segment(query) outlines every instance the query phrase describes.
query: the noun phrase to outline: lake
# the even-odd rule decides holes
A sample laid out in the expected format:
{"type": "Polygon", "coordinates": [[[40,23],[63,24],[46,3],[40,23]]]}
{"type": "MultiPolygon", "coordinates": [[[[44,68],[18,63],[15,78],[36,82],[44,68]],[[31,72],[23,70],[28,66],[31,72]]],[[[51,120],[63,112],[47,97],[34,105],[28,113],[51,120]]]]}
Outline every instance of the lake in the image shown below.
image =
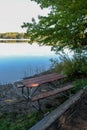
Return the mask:
{"type": "Polygon", "coordinates": [[[25,77],[31,76],[38,73],[45,71],[49,69],[51,64],[50,61],[50,59],[56,57],[55,53],[51,51],[51,47],[45,46],[40,46],[35,43],[32,45],[31,45],[27,43],[0,43],[0,84],[2,84],[11,83],[21,79],[25,77]]]}

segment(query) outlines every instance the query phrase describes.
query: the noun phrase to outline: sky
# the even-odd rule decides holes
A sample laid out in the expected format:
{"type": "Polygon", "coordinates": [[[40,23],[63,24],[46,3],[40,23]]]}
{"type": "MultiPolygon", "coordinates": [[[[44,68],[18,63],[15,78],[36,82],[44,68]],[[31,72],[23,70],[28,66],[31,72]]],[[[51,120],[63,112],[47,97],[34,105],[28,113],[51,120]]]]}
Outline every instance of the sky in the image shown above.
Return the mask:
{"type": "Polygon", "coordinates": [[[45,9],[42,11],[37,3],[33,2],[30,1],[32,0],[0,0],[0,33],[11,32],[26,32],[26,30],[22,28],[21,29],[21,25],[23,25],[23,22],[31,22],[32,17],[35,17],[33,18],[37,19],[37,16],[40,15],[47,15],[48,10],[46,9],[45,9]]]}

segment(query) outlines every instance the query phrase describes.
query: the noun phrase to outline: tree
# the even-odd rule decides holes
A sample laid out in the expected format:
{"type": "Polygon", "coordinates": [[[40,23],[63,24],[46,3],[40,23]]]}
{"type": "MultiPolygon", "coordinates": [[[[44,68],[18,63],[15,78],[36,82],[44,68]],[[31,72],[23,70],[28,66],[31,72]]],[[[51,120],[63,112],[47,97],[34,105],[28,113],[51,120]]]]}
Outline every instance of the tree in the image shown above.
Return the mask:
{"type": "Polygon", "coordinates": [[[76,51],[81,50],[87,49],[87,0],[30,0],[38,3],[42,9],[45,8],[49,8],[49,12],[47,16],[38,16],[39,22],[35,21],[35,20],[33,17],[31,23],[24,23],[22,27],[26,27],[27,29],[27,35],[29,36],[30,40],[31,43],[35,41],[41,44],[42,45],[51,45],[53,50],[57,51],[61,50],[67,47],[68,48],[69,48],[76,51]]]}

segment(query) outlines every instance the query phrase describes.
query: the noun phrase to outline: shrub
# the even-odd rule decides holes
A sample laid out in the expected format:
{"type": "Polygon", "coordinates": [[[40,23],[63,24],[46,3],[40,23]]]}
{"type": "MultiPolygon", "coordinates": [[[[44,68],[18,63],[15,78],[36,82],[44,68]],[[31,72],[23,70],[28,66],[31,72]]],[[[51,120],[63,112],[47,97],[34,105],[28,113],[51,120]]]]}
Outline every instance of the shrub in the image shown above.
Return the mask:
{"type": "Polygon", "coordinates": [[[87,87],[87,79],[81,79],[79,80],[79,79],[73,82],[75,92],[76,91],[77,91],[84,88],[85,87],[87,87]]]}
{"type": "Polygon", "coordinates": [[[87,57],[84,55],[78,54],[74,54],[73,57],[68,57],[70,56],[66,55],[61,56],[59,60],[51,60],[52,64],[52,69],[56,72],[67,75],[69,77],[78,77],[87,76],[87,57]]]}

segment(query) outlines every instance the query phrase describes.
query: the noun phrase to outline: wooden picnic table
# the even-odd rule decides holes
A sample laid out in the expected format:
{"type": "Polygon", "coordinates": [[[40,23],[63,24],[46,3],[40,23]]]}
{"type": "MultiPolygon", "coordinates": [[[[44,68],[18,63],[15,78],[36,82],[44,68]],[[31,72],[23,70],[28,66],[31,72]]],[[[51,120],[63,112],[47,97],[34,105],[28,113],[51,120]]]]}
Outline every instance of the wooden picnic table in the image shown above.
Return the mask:
{"type": "Polygon", "coordinates": [[[56,94],[69,89],[73,87],[71,86],[66,86],[66,87],[61,89],[60,87],[60,89],[52,82],[56,81],[60,81],[60,80],[65,78],[67,76],[61,75],[63,74],[52,73],[50,74],[46,74],[31,78],[21,80],[21,81],[17,83],[17,87],[22,88],[22,92],[23,96],[27,98],[29,100],[34,101],[38,101],[39,103],[39,100],[45,98],[56,94]],[[44,84],[50,84],[52,86],[52,90],[50,91],[45,92],[41,94],[33,96],[34,94],[38,89],[38,88],[42,86],[44,84]],[[24,89],[26,88],[27,90],[27,97],[24,93],[24,89]]]}
{"type": "Polygon", "coordinates": [[[22,95],[28,99],[28,100],[31,99],[32,96],[36,90],[38,90],[39,87],[43,84],[47,84],[47,83],[51,85],[53,89],[56,87],[53,83],[54,81],[58,81],[65,78],[66,76],[60,74],[54,73],[50,73],[52,74],[46,74],[31,78],[25,79],[22,80],[17,83],[17,87],[22,89],[22,95]],[[26,87],[27,91],[27,95],[24,94],[24,90],[26,87]],[[35,89],[35,90],[32,94],[32,90],[35,89]]]}

